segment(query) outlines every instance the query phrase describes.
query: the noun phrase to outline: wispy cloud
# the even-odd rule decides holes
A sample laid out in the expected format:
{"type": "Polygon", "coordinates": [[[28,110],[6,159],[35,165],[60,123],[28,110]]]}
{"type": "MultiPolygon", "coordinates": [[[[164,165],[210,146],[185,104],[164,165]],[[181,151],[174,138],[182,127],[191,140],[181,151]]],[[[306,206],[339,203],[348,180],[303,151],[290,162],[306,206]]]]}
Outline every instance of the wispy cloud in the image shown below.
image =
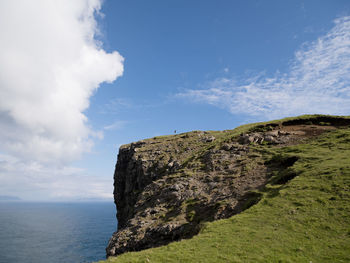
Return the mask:
{"type": "Polygon", "coordinates": [[[24,200],[33,201],[40,200],[53,201],[76,200],[86,200],[90,199],[109,200],[113,200],[113,181],[112,177],[103,177],[89,174],[86,170],[80,168],[69,166],[61,167],[44,165],[37,162],[25,162],[13,156],[5,154],[0,154],[0,178],[1,194],[8,195],[16,195],[24,200]]]}
{"type": "Polygon", "coordinates": [[[136,107],[136,106],[130,99],[122,98],[115,98],[113,99],[112,99],[107,103],[101,106],[99,110],[99,113],[102,114],[113,114],[111,115],[119,114],[124,111],[127,110],[129,110],[136,107]]]}
{"type": "Polygon", "coordinates": [[[104,130],[110,131],[113,130],[118,130],[124,128],[127,123],[129,122],[127,121],[120,120],[116,121],[109,125],[104,126],[104,130]]]}
{"type": "Polygon", "coordinates": [[[263,74],[244,80],[240,80],[236,78],[220,78],[204,85],[199,89],[190,89],[177,94],[177,98],[184,98],[195,102],[206,103],[227,110],[233,114],[248,114],[256,119],[277,118],[287,116],[311,113],[334,114],[345,115],[350,113],[350,16],[334,20],[335,26],[325,35],[310,43],[306,43],[296,52],[288,72],[283,74],[279,73],[269,77],[263,74]]]}

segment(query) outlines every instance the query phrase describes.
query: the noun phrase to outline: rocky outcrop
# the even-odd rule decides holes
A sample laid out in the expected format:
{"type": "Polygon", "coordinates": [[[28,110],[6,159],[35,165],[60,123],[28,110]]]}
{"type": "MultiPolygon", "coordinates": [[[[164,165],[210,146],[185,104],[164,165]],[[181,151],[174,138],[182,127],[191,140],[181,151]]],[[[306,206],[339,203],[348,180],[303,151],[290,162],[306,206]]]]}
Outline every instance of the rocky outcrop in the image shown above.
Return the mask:
{"type": "Polygon", "coordinates": [[[110,240],[107,249],[107,256],[116,255],[129,251],[136,251],[156,246],[160,246],[179,239],[188,238],[198,233],[204,222],[225,218],[229,217],[242,211],[259,201],[260,196],[259,191],[269,180],[274,169],[283,169],[298,160],[291,159],[279,161],[279,163],[267,161],[264,157],[261,150],[263,146],[274,147],[281,147],[302,142],[329,130],[335,129],[335,125],[350,125],[349,119],[337,123],[325,122],[314,118],[310,124],[307,119],[297,123],[290,122],[256,125],[242,133],[235,130],[216,132],[201,132],[197,131],[169,136],[157,137],[122,146],[119,151],[114,177],[114,195],[117,208],[118,228],[110,240]]]}

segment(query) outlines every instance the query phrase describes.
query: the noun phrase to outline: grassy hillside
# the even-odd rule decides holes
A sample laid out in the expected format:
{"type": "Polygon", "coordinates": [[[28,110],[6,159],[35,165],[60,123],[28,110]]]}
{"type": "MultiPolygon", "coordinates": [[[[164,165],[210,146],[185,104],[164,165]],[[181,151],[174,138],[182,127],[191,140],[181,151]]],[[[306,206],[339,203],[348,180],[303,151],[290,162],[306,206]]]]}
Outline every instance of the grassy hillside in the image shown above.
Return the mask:
{"type": "MultiPolygon", "coordinates": [[[[269,145],[252,145],[251,147],[262,156],[266,163],[282,163],[291,159],[295,161],[293,165],[281,170],[271,170],[273,176],[264,189],[260,191],[261,195],[260,202],[241,213],[230,218],[207,223],[203,227],[200,234],[190,239],[172,243],[166,246],[150,249],[139,252],[126,253],[103,262],[350,262],[350,126],[344,126],[335,130],[327,132],[311,140],[301,144],[283,147],[273,147],[269,145]]],[[[256,124],[251,124],[234,129],[230,136],[250,130],[265,128],[256,124]]],[[[288,120],[310,119],[314,116],[304,116],[288,120]]]]}

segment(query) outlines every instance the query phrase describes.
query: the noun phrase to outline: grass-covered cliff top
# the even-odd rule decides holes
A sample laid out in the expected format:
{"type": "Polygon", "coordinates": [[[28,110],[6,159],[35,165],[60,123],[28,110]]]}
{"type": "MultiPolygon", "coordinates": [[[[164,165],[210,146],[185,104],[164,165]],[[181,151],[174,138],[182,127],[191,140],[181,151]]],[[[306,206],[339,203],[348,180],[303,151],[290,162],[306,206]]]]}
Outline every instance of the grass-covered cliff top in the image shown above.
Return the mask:
{"type": "MultiPolygon", "coordinates": [[[[337,129],[330,129],[316,137],[303,141],[299,144],[293,144],[278,148],[268,144],[251,144],[251,148],[258,152],[266,162],[271,162],[293,158],[296,162],[284,170],[276,171],[270,181],[261,192],[262,196],[259,202],[245,211],[230,218],[206,223],[199,234],[190,239],[173,242],[168,245],[137,252],[125,253],[115,258],[111,257],[106,261],[100,262],[350,262],[350,117],[343,117],[315,115],[306,115],[298,117],[263,123],[245,125],[229,131],[221,132],[208,132],[209,135],[214,135],[216,139],[209,144],[208,148],[221,144],[227,139],[240,134],[268,130],[271,125],[279,124],[288,125],[332,126],[337,129]]],[[[183,134],[156,138],[173,143],[183,134]]],[[[198,155],[206,150],[201,145],[198,149],[198,155]]],[[[190,158],[193,162],[194,156],[184,156],[190,158]]]]}

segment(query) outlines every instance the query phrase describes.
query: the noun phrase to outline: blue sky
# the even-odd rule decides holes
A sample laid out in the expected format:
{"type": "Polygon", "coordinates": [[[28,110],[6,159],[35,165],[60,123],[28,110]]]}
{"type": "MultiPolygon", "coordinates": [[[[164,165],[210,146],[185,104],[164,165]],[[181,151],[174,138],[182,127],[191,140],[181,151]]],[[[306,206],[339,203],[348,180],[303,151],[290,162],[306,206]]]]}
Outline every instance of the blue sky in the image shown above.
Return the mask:
{"type": "Polygon", "coordinates": [[[4,1],[0,8],[13,16],[0,20],[7,44],[0,44],[2,67],[7,74],[0,78],[0,106],[0,124],[6,132],[0,135],[3,142],[0,146],[0,194],[17,195],[26,200],[63,200],[110,199],[112,195],[113,173],[119,145],[154,136],[194,130],[215,130],[230,129],[247,122],[260,121],[307,113],[349,114],[350,94],[350,1],[319,1],[144,1],[80,0],[73,4],[69,0],[57,7],[54,2],[44,5],[38,1],[33,1],[32,11],[23,15],[24,3],[20,0],[13,6],[4,1]],[[22,60],[37,66],[38,70],[18,66],[22,60]],[[12,72],[21,73],[23,83],[18,80],[12,72]],[[28,91],[39,94],[40,100],[29,95],[28,91]],[[15,59],[9,59],[6,54],[14,54],[15,59]],[[17,46],[18,40],[25,39],[24,43],[17,46]],[[47,22],[44,29],[40,19],[47,22]],[[15,102],[10,105],[5,104],[10,100],[15,102]]]}

